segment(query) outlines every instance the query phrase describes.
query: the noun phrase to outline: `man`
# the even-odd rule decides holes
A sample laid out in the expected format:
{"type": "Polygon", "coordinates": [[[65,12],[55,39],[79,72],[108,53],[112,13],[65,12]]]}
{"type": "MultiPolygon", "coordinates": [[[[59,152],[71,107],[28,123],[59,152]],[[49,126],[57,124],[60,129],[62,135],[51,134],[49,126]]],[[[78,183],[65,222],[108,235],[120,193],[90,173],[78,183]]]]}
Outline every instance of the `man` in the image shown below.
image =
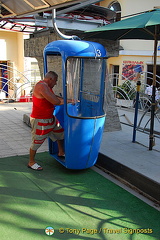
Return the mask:
{"type": "MultiPolygon", "coordinates": [[[[146,87],[145,94],[146,94],[150,97],[152,97],[152,91],[153,85],[150,85],[146,87]]],[[[158,89],[156,87],[155,97],[155,101],[158,101],[159,99],[158,89]]]]}
{"type": "MultiPolygon", "coordinates": [[[[55,72],[51,71],[45,75],[44,80],[38,82],[35,86],[33,92],[33,103],[32,112],[30,117],[30,121],[32,129],[32,143],[30,149],[30,157],[28,165],[28,167],[34,170],[43,170],[42,167],[35,162],[35,156],[38,148],[40,147],[47,137],[51,137],[52,141],[57,141],[59,151],[58,154],[59,157],[64,157],[65,155],[63,147],[64,131],[55,116],[53,116],[54,106],[55,105],[60,105],[64,104],[64,100],[60,97],[56,96],[52,90],[52,89],[56,84],[58,79],[58,75],[55,72]]],[[[72,101],[67,101],[70,102],[72,101]]]]}
{"type": "MultiPolygon", "coordinates": [[[[147,94],[149,98],[149,101],[147,103],[147,109],[148,107],[150,112],[151,103],[152,99],[152,93],[153,85],[148,85],[150,86],[147,86],[145,90],[145,94],[147,94]]],[[[158,107],[159,101],[159,93],[157,87],[155,90],[155,99],[156,109],[158,107]]]]}

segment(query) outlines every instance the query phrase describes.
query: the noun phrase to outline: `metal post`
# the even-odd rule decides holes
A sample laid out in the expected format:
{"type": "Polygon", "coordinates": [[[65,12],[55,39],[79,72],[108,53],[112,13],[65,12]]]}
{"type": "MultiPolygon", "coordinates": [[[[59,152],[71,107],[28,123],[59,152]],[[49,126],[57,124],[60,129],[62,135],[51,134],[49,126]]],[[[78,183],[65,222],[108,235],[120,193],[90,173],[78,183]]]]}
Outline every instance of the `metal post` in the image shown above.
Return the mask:
{"type": "Polygon", "coordinates": [[[149,150],[153,150],[152,149],[154,145],[154,122],[155,106],[155,100],[156,84],[156,70],[157,54],[157,46],[158,42],[157,37],[158,26],[155,26],[155,31],[154,48],[154,57],[153,74],[153,80],[152,93],[152,97],[151,114],[150,130],[149,141],[149,150]]]}
{"type": "Polygon", "coordinates": [[[66,40],[81,40],[79,37],[74,35],[70,36],[66,35],[61,32],[60,31],[57,26],[56,21],[56,9],[53,9],[52,12],[52,17],[54,30],[55,30],[57,34],[59,34],[60,37],[66,40]]]}
{"type": "Polygon", "coordinates": [[[139,95],[141,83],[140,81],[137,81],[137,89],[136,96],[135,109],[134,122],[133,131],[133,135],[132,142],[135,142],[136,140],[136,131],[137,125],[138,111],[139,96],[139,95]]]}

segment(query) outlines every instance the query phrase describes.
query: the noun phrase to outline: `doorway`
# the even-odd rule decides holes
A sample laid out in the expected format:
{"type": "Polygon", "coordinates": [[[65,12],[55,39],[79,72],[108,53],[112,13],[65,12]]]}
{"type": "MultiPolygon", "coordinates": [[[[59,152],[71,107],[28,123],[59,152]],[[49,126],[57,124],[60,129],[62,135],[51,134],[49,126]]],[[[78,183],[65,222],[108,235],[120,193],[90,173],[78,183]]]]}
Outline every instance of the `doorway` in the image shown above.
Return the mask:
{"type": "MultiPolygon", "coordinates": [[[[147,84],[152,85],[153,77],[153,65],[147,65],[147,84]]],[[[160,86],[160,65],[157,65],[156,74],[157,75],[156,80],[156,87],[159,88],[160,86]]]]}
{"type": "Polygon", "coordinates": [[[119,82],[119,65],[112,65],[112,82],[113,86],[118,86],[119,82]]]}

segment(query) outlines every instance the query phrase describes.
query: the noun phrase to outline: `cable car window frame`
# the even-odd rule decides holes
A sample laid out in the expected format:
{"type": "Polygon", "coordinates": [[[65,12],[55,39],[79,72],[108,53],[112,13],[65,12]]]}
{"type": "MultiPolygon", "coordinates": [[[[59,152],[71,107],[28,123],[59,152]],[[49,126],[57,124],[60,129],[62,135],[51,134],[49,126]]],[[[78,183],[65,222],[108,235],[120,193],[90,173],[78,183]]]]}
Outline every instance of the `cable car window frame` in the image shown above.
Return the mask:
{"type": "MultiPolygon", "coordinates": [[[[102,83],[102,80],[99,81],[100,85],[100,88],[99,95],[103,86],[104,87],[103,96],[103,97],[100,96],[102,100],[102,107],[104,114],[97,115],[93,116],[86,116],[88,117],[82,116],[75,116],[68,113],[68,109],[67,105],[69,104],[66,104],[66,113],[69,117],[73,118],[82,119],[95,119],[103,117],[107,116],[106,115],[104,108],[104,99],[106,91],[106,74],[107,64],[106,59],[107,61],[108,57],[102,57],[82,56],[69,56],[66,58],[65,65],[65,93],[66,93],[64,97],[67,103],[68,92],[67,94],[68,86],[67,82],[68,80],[67,75],[68,69],[67,64],[69,59],[81,59],[98,60],[98,59],[102,60],[101,65],[101,80],[103,76],[104,80],[102,83]]],[[[81,82],[80,80],[79,83],[81,82]]]]}

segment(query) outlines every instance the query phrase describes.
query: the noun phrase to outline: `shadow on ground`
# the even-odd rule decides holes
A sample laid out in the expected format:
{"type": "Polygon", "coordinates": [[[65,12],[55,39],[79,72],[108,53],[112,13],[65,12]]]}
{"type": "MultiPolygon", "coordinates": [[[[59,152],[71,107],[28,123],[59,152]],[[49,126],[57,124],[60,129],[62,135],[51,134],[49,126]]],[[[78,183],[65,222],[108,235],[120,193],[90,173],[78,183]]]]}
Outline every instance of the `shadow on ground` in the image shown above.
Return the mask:
{"type": "Polygon", "coordinates": [[[159,239],[160,234],[159,225],[160,219],[159,212],[118,186],[108,180],[99,174],[90,169],[78,171],[66,169],[52,158],[47,152],[37,154],[37,160],[43,167],[44,171],[37,172],[27,168],[28,156],[18,156],[3,158],[0,159],[1,167],[1,185],[0,189],[1,195],[1,218],[0,222],[1,228],[1,240],[11,239],[14,240],[33,240],[49,239],[44,230],[49,226],[54,228],[54,233],[51,239],[63,239],[67,240],[72,239],[97,239],[142,240],[159,239]]]}

